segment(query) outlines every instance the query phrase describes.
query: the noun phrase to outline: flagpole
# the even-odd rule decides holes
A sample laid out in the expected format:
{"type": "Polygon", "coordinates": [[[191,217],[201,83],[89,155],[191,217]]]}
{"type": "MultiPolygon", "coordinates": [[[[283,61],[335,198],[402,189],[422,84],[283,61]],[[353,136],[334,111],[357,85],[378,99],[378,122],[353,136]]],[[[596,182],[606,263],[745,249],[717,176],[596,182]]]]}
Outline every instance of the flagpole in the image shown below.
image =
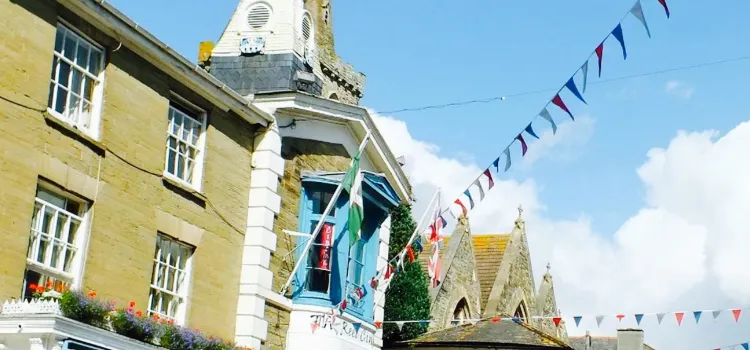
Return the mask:
{"type": "MultiPolygon", "coordinates": [[[[288,279],[280,290],[280,294],[283,295],[286,293],[287,289],[304,259],[315,239],[319,233],[325,221],[326,220],[319,220],[314,229],[299,258],[290,274],[288,279]]],[[[327,217],[334,206],[343,189],[343,180],[338,185],[330,200],[321,216],[323,217],[327,217]]],[[[359,146],[357,154],[360,155],[369,141],[371,136],[371,131],[368,131],[359,146]]],[[[354,159],[350,164],[350,168],[354,161],[354,159]]]]}

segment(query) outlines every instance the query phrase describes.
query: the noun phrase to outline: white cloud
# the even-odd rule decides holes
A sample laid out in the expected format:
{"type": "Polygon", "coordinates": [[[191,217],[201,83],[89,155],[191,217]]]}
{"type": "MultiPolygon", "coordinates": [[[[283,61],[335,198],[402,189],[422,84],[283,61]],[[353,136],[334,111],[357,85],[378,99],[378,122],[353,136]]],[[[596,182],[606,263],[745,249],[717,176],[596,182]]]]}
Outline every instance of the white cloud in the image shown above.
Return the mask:
{"type": "Polygon", "coordinates": [[[683,82],[677,81],[668,81],[665,85],[665,92],[672,95],[682,99],[686,100],[691,98],[695,92],[694,88],[683,82]]]}
{"type": "MultiPolygon", "coordinates": [[[[602,235],[593,231],[589,219],[585,215],[564,221],[550,220],[546,214],[547,208],[539,201],[539,190],[534,180],[516,181],[495,180],[496,186],[470,215],[473,232],[508,232],[517,214],[516,207],[523,203],[532,257],[538,278],[546,261],[552,263],[559,308],[570,317],[573,313],[581,315],[688,310],[692,308],[731,307],[750,304],[750,271],[747,254],[750,243],[750,156],[750,121],[739,125],[721,138],[715,131],[677,133],[666,148],[654,148],[648,152],[646,161],[636,170],[647,195],[643,206],[624,222],[614,234],[602,235]]],[[[448,196],[460,193],[481,171],[477,165],[439,156],[437,146],[412,139],[404,122],[388,117],[374,116],[376,123],[394,152],[407,158],[406,170],[410,177],[417,197],[423,202],[414,208],[419,214],[435,188],[442,187],[448,196]]],[[[651,326],[646,326],[646,339],[656,345],[668,344],[670,348],[677,346],[667,335],[682,339],[679,348],[693,348],[701,341],[707,344],[712,338],[700,332],[685,333],[674,326],[655,326],[655,320],[651,326]]],[[[598,330],[592,320],[576,329],[571,319],[567,329],[572,335],[589,329],[614,335],[614,329],[624,325],[614,321],[598,330]]],[[[728,329],[706,326],[715,336],[713,345],[726,345],[728,329]]],[[[560,130],[560,141],[538,141],[536,147],[554,149],[568,137],[560,130]]]]}
{"type": "Polygon", "coordinates": [[[535,141],[529,146],[530,150],[520,164],[523,169],[527,169],[537,161],[543,159],[558,161],[568,161],[580,156],[589,140],[593,136],[595,127],[595,120],[587,115],[577,117],[575,121],[568,121],[560,124],[555,135],[550,128],[540,135],[540,139],[535,141]]]}

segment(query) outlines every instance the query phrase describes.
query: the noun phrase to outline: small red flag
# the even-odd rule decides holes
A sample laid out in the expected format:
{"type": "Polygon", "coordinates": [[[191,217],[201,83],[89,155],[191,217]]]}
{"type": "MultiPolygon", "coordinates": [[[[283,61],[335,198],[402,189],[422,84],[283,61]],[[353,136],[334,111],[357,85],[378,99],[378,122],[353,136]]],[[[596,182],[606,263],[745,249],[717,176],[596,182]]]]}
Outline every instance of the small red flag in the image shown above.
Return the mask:
{"type": "Polygon", "coordinates": [[[736,322],[738,322],[738,320],[741,314],[741,309],[736,309],[732,310],[733,315],[736,322]]]}
{"type": "Polygon", "coordinates": [[[682,325],[681,324],[684,314],[683,312],[676,312],[675,315],[678,325],[682,325]]]}
{"type": "Polygon", "coordinates": [[[575,120],[572,114],[558,94],[553,98],[551,102],[560,108],[564,111],[570,116],[572,120],[575,120]]]}
{"type": "Polygon", "coordinates": [[[463,203],[458,199],[457,199],[453,202],[458,205],[459,205],[462,211],[462,215],[465,216],[467,216],[467,210],[463,203]]]}
{"type": "Polygon", "coordinates": [[[411,246],[408,246],[407,249],[407,251],[410,263],[413,263],[415,259],[415,255],[413,250],[411,246]]]}
{"type": "Polygon", "coordinates": [[[561,321],[561,317],[553,317],[553,321],[556,326],[560,326],[559,325],[561,321]]]}
{"type": "Polygon", "coordinates": [[[317,329],[318,327],[318,324],[316,323],[311,323],[312,334],[313,332],[314,334],[317,329]]]}
{"type": "Polygon", "coordinates": [[[382,322],[378,321],[376,321],[375,324],[376,328],[378,329],[382,328],[382,322]]]}
{"type": "Polygon", "coordinates": [[[599,77],[601,77],[602,65],[602,61],[604,44],[603,41],[595,50],[595,54],[597,55],[598,67],[598,73],[599,77]]]}
{"type": "Polygon", "coordinates": [[[518,135],[517,135],[516,139],[520,141],[522,148],[522,156],[526,156],[525,155],[528,149],[527,145],[522,135],[520,134],[518,135]]]}
{"type": "Polygon", "coordinates": [[[622,319],[626,316],[622,314],[620,314],[616,316],[620,322],[621,320],[622,322],[622,319]]]}
{"type": "Polygon", "coordinates": [[[489,189],[492,189],[494,185],[494,182],[492,176],[490,172],[490,170],[489,168],[485,170],[484,175],[487,176],[488,180],[488,183],[489,189]]]}
{"type": "Polygon", "coordinates": [[[500,317],[493,317],[492,320],[493,323],[498,323],[500,321],[500,317]]]}
{"type": "Polygon", "coordinates": [[[666,0],[658,0],[660,4],[664,7],[666,14],[667,18],[671,17],[670,16],[670,12],[668,6],[666,2],[666,0]]]}

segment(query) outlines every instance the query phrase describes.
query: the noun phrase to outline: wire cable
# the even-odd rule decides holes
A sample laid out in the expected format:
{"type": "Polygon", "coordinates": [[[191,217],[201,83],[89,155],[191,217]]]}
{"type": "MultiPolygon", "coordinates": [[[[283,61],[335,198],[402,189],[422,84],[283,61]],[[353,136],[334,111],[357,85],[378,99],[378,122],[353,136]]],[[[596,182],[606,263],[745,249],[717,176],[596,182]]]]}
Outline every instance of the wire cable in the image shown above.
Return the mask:
{"type": "MultiPolygon", "coordinates": [[[[546,88],[542,89],[532,90],[495,97],[480,99],[476,99],[416,107],[406,108],[384,111],[376,111],[380,115],[388,114],[395,114],[407,112],[412,112],[436,109],[442,109],[452,107],[484,103],[488,103],[505,100],[508,98],[513,98],[558,90],[558,88],[546,88]]],[[[600,84],[662,74],[724,64],[741,61],[749,60],[750,56],[739,57],[715,61],[705,62],[696,64],[677,67],[624,76],[588,82],[588,85],[600,84]]]]}

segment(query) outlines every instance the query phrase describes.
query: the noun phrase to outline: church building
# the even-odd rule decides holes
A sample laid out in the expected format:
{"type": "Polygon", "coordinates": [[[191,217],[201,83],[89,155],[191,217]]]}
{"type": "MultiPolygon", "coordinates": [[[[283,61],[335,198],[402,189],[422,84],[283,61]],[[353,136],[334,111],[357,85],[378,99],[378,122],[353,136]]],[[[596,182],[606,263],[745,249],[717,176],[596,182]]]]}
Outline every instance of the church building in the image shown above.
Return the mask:
{"type": "MultiPolygon", "coordinates": [[[[437,287],[430,289],[432,323],[428,332],[435,332],[474,320],[491,318],[495,316],[508,317],[517,317],[521,325],[512,324],[517,330],[519,335],[524,334],[533,337],[541,336],[560,340],[562,344],[568,341],[564,320],[557,327],[551,319],[536,318],[533,316],[553,316],[558,314],[552,278],[549,264],[538,289],[534,281],[525,224],[519,206],[519,215],[511,232],[507,234],[472,234],[468,218],[461,216],[452,235],[444,238],[440,252],[440,282],[437,287]]],[[[502,343],[513,340],[510,335],[505,340],[499,332],[497,338],[492,342],[502,343]]],[[[428,264],[428,254],[421,254],[420,259],[425,271],[428,264]]],[[[510,331],[502,334],[517,334],[510,331]]],[[[425,247],[425,251],[429,251],[430,247],[425,247]]]]}

